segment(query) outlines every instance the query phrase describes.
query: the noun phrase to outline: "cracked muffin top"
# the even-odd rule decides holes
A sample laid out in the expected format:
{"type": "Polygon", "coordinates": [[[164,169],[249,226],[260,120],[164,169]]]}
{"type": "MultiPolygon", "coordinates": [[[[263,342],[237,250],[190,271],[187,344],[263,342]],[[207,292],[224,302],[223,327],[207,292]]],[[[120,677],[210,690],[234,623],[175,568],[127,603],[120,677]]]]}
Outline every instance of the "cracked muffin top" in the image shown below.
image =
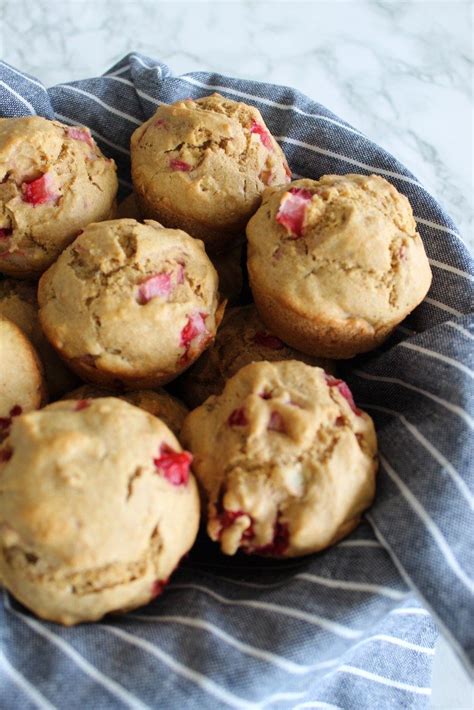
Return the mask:
{"type": "Polygon", "coordinates": [[[43,272],[88,223],[111,217],[118,185],[114,161],[104,157],[92,138],[88,128],[76,126],[72,127],[37,116],[0,119],[0,272],[19,277],[33,277],[43,272]]]}
{"type": "Polygon", "coordinates": [[[135,190],[145,216],[155,218],[167,226],[181,228],[204,241],[208,249],[225,252],[235,240],[243,235],[246,222],[259,206],[262,193],[266,186],[287,183],[291,175],[284,154],[266,126],[259,111],[254,107],[213,94],[196,100],[188,99],[161,106],[152,117],[134,132],[131,141],[132,175],[135,190]]]}
{"type": "Polygon", "coordinates": [[[375,491],[377,441],[371,417],[357,408],[347,384],[317,368],[292,360],[279,362],[260,362],[247,365],[228,381],[222,394],[211,398],[187,416],[181,432],[181,440],[194,456],[193,469],[207,500],[207,531],[212,540],[219,541],[222,552],[232,555],[240,548],[252,554],[291,557],[318,551],[347,535],[357,524],[363,511],[371,504],[375,491]]]}
{"type": "MultiPolygon", "coordinates": [[[[344,334],[357,345],[358,334],[376,338],[379,330],[384,332],[402,320],[426,296],[431,280],[431,271],[408,199],[381,176],[347,175],[325,175],[318,180],[304,179],[293,182],[289,187],[266,190],[263,199],[263,204],[248,224],[247,233],[249,243],[248,264],[251,287],[262,318],[270,326],[278,308],[290,310],[296,322],[299,316],[309,321],[307,339],[311,345],[311,327],[319,328],[329,341],[335,340],[335,350],[345,348],[344,334]]],[[[297,348],[289,322],[275,327],[279,336],[297,348]]],[[[331,342],[327,342],[328,348],[313,354],[348,357],[364,350],[349,351],[342,355],[331,351],[331,342]]]]}
{"type": "Polygon", "coordinates": [[[145,411],[162,420],[175,436],[179,436],[183,422],[189,411],[183,403],[164,389],[160,387],[157,391],[151,390],[137,390],[117,395],[109,390],[103,389],[89,385],[83,385],[68,393],[61,399],[66,400],[84,400],[116,396],[145,411]]]}
{"type": "Polygon", "coordinates": [[[234,375],[244,366],[252,362],[264,361],[300,360],[308,364],[321,367],[328,372],[333,372],[334,366],[331,361],[312,357],[299,352],[288,346],[264,326],[254,305],[250,305],[228,309],[213,344],[183,376],[179,381],[179,392],[190,407],[196,407],[211,395],[221,394],[227,379],[234,375]]]}
{"type": "Polygon", "coordinates": [[[49,343],[42,330],[39,322],[36,284],[30,282],[11,279],[5,279],[0,282],[0,315],[13,321],[25,334],[37,351],[43,365],[49,394],[53,400],[62,395],[66,391],[77,384],[77,378],[61,360],[49,343]]]}
{"type": "Polygon", "coordinates": [[[93,400],[63,401],[15,418],[10,435],[0,449],[0,575],[5,586],[23,603],[41,617],[68,625],[97,619],[110,611],[128,609],[147,603],[157,595],[196,537],[199,518],[199,501],[196,483],[190,471],[191,455],[182,450],[176,438],[160,420],[116,397],[93,400]]]}
{"type": "Polygon", "coordinates": [[[57,261],[41,278],[38,293],[41,325],[49,340],[75,371],[90,382],[111,387],[126,385],[133,389],[153,387],[171,380],[190,365],[213,340],[223,307],[219,306],[217,274],[205,252],[203,244],[180,230],[166,229],[152,220],[141,224],[130,218],[92,224],[63,252],[57,261]]]}

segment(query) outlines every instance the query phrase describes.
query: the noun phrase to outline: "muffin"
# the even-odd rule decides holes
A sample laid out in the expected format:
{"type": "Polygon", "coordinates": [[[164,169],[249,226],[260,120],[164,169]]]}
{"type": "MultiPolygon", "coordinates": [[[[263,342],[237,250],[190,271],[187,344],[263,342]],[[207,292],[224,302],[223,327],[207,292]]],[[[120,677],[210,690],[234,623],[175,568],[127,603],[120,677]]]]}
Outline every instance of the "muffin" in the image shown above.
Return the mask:
{"type": "Polygon", "coordinates": [[[192,363],[213,340],[223,309],[218,300],[217,275],[204,250],[203,244],[181,231],[166,229],[151,220],[141,224],[129,218],[92,224],[63,252],[57,261],[42,277],[39,284],[40,321],[48,339],[75,372],[91,383],[113,388],[126,386],[131,389],[152,388],[172,380],[192,363]]]}
{"type": "Polygon", "coordinates": [[[46,390],[42,367],[36,352],[31,344],[19,327],[6,318],[0,316],[0,351],[1,355],[0,378],[0,441],[7,435],[14,418],[25,412],[39,408],[44,403],[46,396],[46,390]]]}
{"type": "Polygon", "coordinates": [[[234,308],[227,311],[213,344],[179,380],[179,393],[191,408],[196,407],[211,395],[216,395],[221,393],[228,378],[232,377],[244,366],[252,362],[263,361],[299,360],[308,364],[321,367],[328,372],[334,372],[333,363],[328,360],[315,358],[299,352],[287,346],[264,326],[253,303],[247,306],[234,308]]]}
{"type": "Polygon", "coordinates": [[[62,251],[88,223],[105,219],[111,216],[118,185],[114,161],[103,156],[86,127],[69,126],[37,116],[0,119],[0,272],[17,277],[35,277],[51,265],[62,251]]]}
{"type": "Polygon", "coordinates": [[[283,153],[266,126],[259,111],[254,107],[213,94],[202,98],[181,100],[169,105],[161,105],[153,116],[132,134],[131,145],[132,181],[144,216],[159,220],[164,225],[183,229],[193,236],[202,239],[209,251],[225,251],[243,235],[247,221],[259,206],[263,189],[269,185],[278,185],[289,181],[291,174],[283,153]]]}
{"type": "Polygon", "coordinates": [[[189,469],[192,456],[181,449],[176,438],[160,420],[117,398],[106,398],[90,401],[63,401],[15,418],[9,438],[2,444],[0,470],[0,576],[5,587],[22,603],[42,618],[68,625],[97,620],[109,612],[133,609],[148,602],[159,593],[184,554],[190,549],[196,537],[199,518],[199,498],[195,481],[189,469]]]}
{"type": "Polygon", "coordinates": [[[239,548],[250,554],[292,557],[319,551],[336,542],[353,530],[374,498],[377,444],[372,419],[356,407],[347,384],[319,369],[298,361],[252,363],[243,368],[228,381],[221,396],[212,396],[186,418],[180,437],[194,455],[193,469],[207,501],[207,530],[211,539],[219,542],[222,552],[232,556],[239,548]]]}
{"type": "MultiPolygon", "coordinates": [[[[187,407],[178,399],[170,394],[165,390],[160,388],[158,391],[148,390],[140,390],[119,394],[120,399],[124,400],[162,420],[167,427],[178,437],[184,420],[188,412],[187,407]]],[[[83,385],[64,396],[63,399],[68,400],[84,400],[115,396],[115,393],[105,389],[101,389],[90,385],[83,385]]]]}
{"type": "Polygon", "coordinates": [[[43,363],[48,392],[52,399],[58,398],[77,383],[77,377],[68,369],[55,352],[44,335],[39,322],[38,311],[38,305],[36,295],[36,286],[29,282],[10,279],[0,280],[0,316],[4,316],[15,323],[24,333],[34,346],[43,363]]]}
{"type": "Polygon", "coordinates": [[[388,337],[393,330],[425,297],[431,282],[431,269],[408,200],[381,176],[345,175],[327,175],[318,180],[300,179],[288,187],[266,191],[261,207],[248,224],[248,267],[251,289],[262,320],[287,344],[311,355],[334,358],[349,358],[377,347],[388,337]]]}

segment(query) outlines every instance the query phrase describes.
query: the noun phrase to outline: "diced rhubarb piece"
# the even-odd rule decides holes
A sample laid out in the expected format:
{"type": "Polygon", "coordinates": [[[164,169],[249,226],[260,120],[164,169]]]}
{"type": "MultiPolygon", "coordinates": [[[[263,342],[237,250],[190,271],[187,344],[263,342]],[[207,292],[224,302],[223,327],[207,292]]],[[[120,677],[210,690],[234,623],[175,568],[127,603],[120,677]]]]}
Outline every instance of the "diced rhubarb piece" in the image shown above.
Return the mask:
{"type": "Polygon", "coordinates": [[[140,305],[144,305],[154,298],[159,297],[166,297],[169,295],[172,288],[171,279],[171,274],[166,272],[162,272],[147,278],[139,284],[136,300],[140,305]]]}
{"type": "Polygon", "coordinates": [[[307,207],[312,198],[312,194],[309,190],[301,188],[291,188],[283,197],[278,211],[276,217],[276,221],[283,226],[292,237],[296,238],[300,238],[303,234],[304,221],[307,207]]]}
{"type": "Polygon", "coordinates": [[[178,159],[171,159],[169,163],[170,168],[174,171],[188,172],[192,170],[193,166],[188,163],[185,162],[178,159]]]}
{"type": "Polygon", "coordinates": [[[250,552],[259,554],[260,555],[269,555],[279,557],[283,555],[288,548],[290,535],[287,523],[282,523],[278,521],[275,523],[274,534],[272,542],[266,545],[250,549],[250,552]]]}
{"type": "Polygon", "coordinates": [[[19,405],[14,405],[10,411],[10,417],[13,417],[21,415],[23,411],[22,407],[19,405]]]}
{"type": "Polygon", "coordinates": [[[0,240],[6,240],[10,237],[12,233],[12,229],[2,228],[0,228],[0,240]]]}
{"type": "Polygon", "coordinates": [[[284,343],[277,337],[269,333],[263,331],[259,331],[254,335],[253,340],[255,344],[274,350],[279,350],[285,348],[284,343]]]}
{"type": "Polygon", "coordinates": [[[228,417],[227,424],[232,427],[240,427],[248,425],[248,420],[244,408],[239,408],[234,410],[228,417]]]}
{"type": "Polygon", "coordinates": [[[180,285],[184,283],[184,276],[185,266],[183,262],[178,262],[178,265],[176,273],[176,281],[178,285],[180,285]]]}
{"type": "Polygon", "coordinates": [[[260,138],[261,142],[268,150],[273,151],[273,146],[271,138],[269,132],[265,128],[265,127],[253,120],[250,129],[250,134],[257,134],[260,138]]]}
{"type": "Polygon", "coordinates": [[[169,583],[169,579],[165,579],[163,580],[155,580],[152,585],[151,594],[152,594],[152,598],[155,598],[163,593],[165,586],[169,583]]]}
{"type": "Polygon", "coordinates": [[[187,485],[189,478],[189,471],[192,460],[192,454],[186,451],[179,452],[174,450],[168,445],[163,443],[160,448],[160,454],[158,458],[153,459],[155,467],[160,471],[169,482],[176,486],[187,485]]]}
{"type": "Polygon", "coordinates": [[[91,400],[89,399],[81,399],[76,402],[74,407],[74,411],[81,411],[87,408],[91,405],[91,400]]]}
{"type": "Polygon", "coordinates": [[[356,407],[352,394],[348,386],[344,381],[337,378],[331,375],[325,374],[326,383],[327,383],[329,387],[336,387],[340,393],[347,401],[350,407],[354,413],[358,416],[362,416],[362,411],[356,407]]]}
{"type": "Polygon", "coordinates": [[[77,126],[72,126],[67,129],[67,136],[72,139],[82,141],[93,147],[94,143],[93,139],[90,133],[86,128],[77,126]]]}
{"type": "Polygon", "coordinates": [[[272,393],[270,392],[264,391],[260,393],[259,394],[259,395],[262,399],[267,400],[273,399],[272,398],[272,393]]]}
{"type": "Polygon", "coordinates": [[[180,341],[180,345],[186,348],[186,352],[189,349],[192,343],[197,337],[208,333],[205,323],[205,321],[209,315],[201,312],[196,312],[196,313],[189,315],[186,323],[181,332],[180,341]]]}
{"type": "Polygon", "coordinates": [[[159,118],[161,119],[158,119],[153,122],[153,126],[158,127],[162,127],[166,126],[166,121],[167,120],[159,118]]]}
{"type": "Polygon", "coordinates": [[[11,424],[11,418],[9,417],[0,417],[0,431],[3,431],[8,430],[11,424]]]}
{"type": "Polygon", "coordinates": [[[13,454],[13,450],[11,448],[7,447],[8,448],[0,449],[0,463],[2,463],[6,462],[10,460],[13,454]]]}
{"type": "Polygon", "coordinates": [[[269,422],[267,428],[269,431],[273,431],[281,433],[285,433],[286,429],[284,420],[281,414],[276,411],[271,412],[271,413],[269,422]]]}
{"type": "Polygon", "coordinates": [[[30,182],[24,182],[21,187],[24,201],[34,206],[47,203],[54,203],[58,199],[58,195],[52,191],[52,185],[51,176],[49,173],[45,173],[40,177],[30,182]]]}

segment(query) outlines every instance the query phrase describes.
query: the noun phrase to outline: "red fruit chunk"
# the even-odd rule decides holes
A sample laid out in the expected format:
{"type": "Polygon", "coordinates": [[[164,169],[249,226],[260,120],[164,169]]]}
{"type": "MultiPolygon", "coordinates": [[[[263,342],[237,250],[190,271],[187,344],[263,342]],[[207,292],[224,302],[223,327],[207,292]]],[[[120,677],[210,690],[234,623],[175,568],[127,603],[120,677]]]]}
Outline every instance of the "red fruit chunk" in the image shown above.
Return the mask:
{"type": "Polygon", "coordinates": [[[84,128],[80,127],[72,126],[67,129],[67,133],[68,137],[77,140],[85,142],[92,147],[94,146],[94,142],[88,130],[84,128]]]}
{"type": "Polygon", "coordinates": [[[283,342],[277,337],[269,333],[261,331],[257,332],[253,338],[253,341],[258,345],[274,350],[279,350],[285,347],[283,342]]]}
{"type": "Polygon", "coordinates": [[[289,545],[289,530],[287,524],[277,521],[275,525],[273,541],[269,544],[251,549],[250,551],[262,555],[283,556],[289,545]]]}
{"type": "Polygon", "coordinates": [[[1,228],[0,231],[0,240],[4,240],[8,239],[11,235],[12,233],[12,229],[1,228]]]}
{"type": "Polygon", "coordinates": [[[137,301],[141,306],[147,303],[155,297],[164,297],[168,296],[172,288],[171,281],[171,274],[166,272],[162,272],[148,278],[143,281],[139,286],[136,298],[137,301]]]}
{"type": "Polygon", "coordinates": [[[11,458],[13,454],[13,450],[10,448],[7,448],[0,450],[0,463],[9,461],[11,458]]]}
{"type": "Polygon", "coordinates": [[[240,427],[241,426],[246,426],[248,423],[244,408],[238,408],[233,411],[228,418],[227,423],[230,426],[240,427]]]}
{"type": "Polygon", "coordinates": [[[152,585],[151,594],[152,594],[152,598],[156,598],[158,596],[163,593],[165,586],[169,583],[169,579],[166,579],[162,580],[155,580],[152,585]]]}
{"type": "Polygon", "coordinates": [[[307,205],[311,202],[312,197],[312,193],[308,190],[300,188],[291,188],[283,197],[275,220],[280,224],[285,227],[289,234],[295,238],[302,237],[304,221],[307,205]]]}
{"type": "Polygon", "coordinates": [[[175,451],[167,444],[163,443],[160,448],[160,457],[153,459],[155,467],[161,471],[167,480],[175,486],[186,485],[189,479],[189,471],[192,460],[192,455],[186,451],[179,452],[175,451]]]}
{"type": "Polygon", "coordinates": [[[191,171],[193,166],[185,162],[178,159],[171,159],[169,163],[170,168],[175,171],[179,171],[186,172],[191,171]]]}
{"type": "Polygon", "coordinates": [[[81,411],[90,406],[91,402],[89,399],[81,399],[76,402],[74,407],[74,411],[81,411]]]}
{"type": "Polygon", "coordinates": [[[21,406],[19,405],[15,405],[10,411],[10,416],[12,417],[21,415],[23,411],[21,406]]]}
{"type": "Polygon", "coordinates": [[[347,384],[343,381],[330,375],[325,374],[326,383],[327,383],[329,387],[336,387],[340,393],[347,401],[352,410],[356,415],[361,416],[362,413],[361,410],[356,407],[352,394],[347,384]]]}
{"type": "Polygon", "coordinates": [[[273,146],[270,135],[266,129],[260,124],[253,120],[250,129],[250,133],[259,135],[260,139],[262,143],[268,150],[273,151],[273,146]]]}
{"type": "Polygon", "coordinates": [[[11,418],[9,417],[0,417],[0,430],[8,430],[11,424],[11,418]]]}
{"type": "Polygon", "coordinates": [[[45,173],[40,177],[30,182],[24,182],[21,187],[24,201],[33,205],[34,206],[47,203],[54,202],[58,199],[58,195],[52,192],[51,177],[49,173],[45,173]]]}
{"type": "Polygon", "coordinates": [[[269,392],[264,392],[266,391],[259,393],[259,395],[262,399],[267,400],[273,399],[272,398],[272,394],[269,392]]]}
{"type": "Polygon", "coordinates": [[[198,312],[188,316],[187,324],[184,327],[181,332],[180,345],[188,349],[195,338],[203,334],[208,332],[205,323],[208,316],[206,313],[198,312]]]}
{"type": "Polygon", "coordinates": [[[268,431],[273,431],[281,433],[285,433],[286,429],[284,420],[282,416],[279,412],[273,411],[271,413],[269,423],[267,427],[268,431]]]}
{"type": "Polygon", "coordinates": [[[178,262],[178,266],[176,274],[177,284],[180,285],[184,283],[184,271],[185,271],[184,267],[184,263],[180,262],[178,262]]]}
{"type": "Polygon", "coordinates": [[[156,127],[163,127],[166,125],[166,121],[163,119],[158,119],[152,124],[156,127]]]}

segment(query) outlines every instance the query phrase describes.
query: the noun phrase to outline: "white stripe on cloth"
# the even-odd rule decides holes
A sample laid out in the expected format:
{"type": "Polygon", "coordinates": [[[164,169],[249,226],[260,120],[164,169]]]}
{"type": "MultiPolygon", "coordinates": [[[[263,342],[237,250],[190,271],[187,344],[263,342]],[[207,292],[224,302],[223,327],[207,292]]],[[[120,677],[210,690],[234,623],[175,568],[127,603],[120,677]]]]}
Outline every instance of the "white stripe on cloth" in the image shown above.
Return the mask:
{"type": "Polygon", "coordinates": [[[459,233],[455,230],[449,228],[436,222],[422,218],[418,216],[414,216],[415,221],[426,226],[452,235],[463,241],[459,233]]]}
{"type": "Polygon", "coordinates": [[[459,276],[474,282],[474,278],[469,272],[463,271],[444,262],[440,262],[436,260],[429,258],[428,260],[430,265],[455,274],[459,276]]]}
{"type": "Polygon", "coordinates": [[[364,539],[356,539],[354,540],[345,540],[337,543],[337,547],[373,547],[380,548],[384,547],[376,540],[364,539]]]}
{"type": "Polygon", "coordinates": [[[370,165],[341,154],[295,139],[288,136],[274,136],[278,142],[283,142],[300,147],[304,148],[313,152],[334,158],[340,161],[355,165],[376,174],[389,176],[414,185],[430,194],[424,186],[415,179],[399,173],[387,170],[370,165]]]}
{"type": "Polygon", "coordinates": [[[134,92],[141,97],[158,106],[166,105],[166,102],[159,100],[147,93],[137,88],[133,82],[129,80],[114,76],[110,75],[102,77],[102,78],[114,80],[127,85],[134,87],[134,92]]]}
{"type": "Polygon", "coordinates": [[[178,661],[153,644],[139,637],[129,633],[120,628],[115,627],[102,624],[98,624],[98,627],[155,657],[174,672],[190,681],[200,687],[204,692],[233,707],[238,708],[257,708],[258,705],[251,703],[218,685],[210,678],[194,670],[178,661]]]}
{"type": "Polygon", "coordinates": [[[434,401],[460,417],[467,423],[470,428],[474,428],[474,419],[460,407],[445,400],[423,389],[397,378],[374,375],[370,375],[359,370],[355,369],[351,373],[363,379],[371,381],[378,381],[392,384],[396,384],[419,393],[434,401]]]}
{"type": "Polygon", "coordinates": [[[431,687],[422,687],[409,684],[399,681],[393,680],[384,676],[377,674],[349,665],[343,665],[336,670],[337,673],[346,673],[364,678],[364,679],[369,680],[415,694],[426,695],[431,695],[431,687]]]}
{"type": "Polygon", "coordinates": [[[397,326],[395,330],[399,331],[402,333],[410,336],[416,334],[416,331],[410,329],[404,326],[397,326]]]}
{"type": "Polygon", "coordinates": [[[0,80],[0,86],[2,86],[14,96],[21,103],[26,106],[32,115],[36,115],[36,111],[30,102],[25,99],[24,97],[19,94],[11,87],[2,80],[0,80]]]}
{"type": "Polygon", "coordinates": [[[474,583],[462,568],[453,553],[451,548],[440,530],[420,502],[393,468],[384,456],[380,454],[380,460],[386,472],[398,488],[404,498],[420,519],[429,533],[436,543],[446,562],[453,572],[472,594],[474,591],[474,583]]]}
{"type": "Polygon", "coordinates": [[[180,76],[179,80],[198,87],[216,91],[222,91],[231,95],[252,100],[256,102],[286,111],[293,111],[298,114],[311,118],[328,122],[354,134],[359,136],[364,137],[361,132],[335,119],[319,114],[315,114],[306,112],[292,104],[290,105],[279,103],[267,98],[233,89],[233,88],[222,85],[217,85],[207,84],[191,77],[187,76],[180,76]]]}
{"type": "MultiPolygon", "coordinates": [[[[33,703],[37,707],[41,710],[56,710],[56,707],[50,702],[10,663],[4,654],[0,650],[0,666],[12,681],[33,703]]],[[[18,709],[23,706],[17,705],[18,709]]]]}
{"type": "Polygon", "coordinates": [[[121,685],[109,677],[102,673],[82,656],[69,644],[62,638],[51,631],[45,626],[37,621],[28,617],[14,609],[10,604],[7,593],[4,590],[4,604],[6,609],[41,636],[57,647],[67,656],[87,675],[97,683],[102,686],[119,700],[132,710],[150,710],[150,707],[141,702],[137,697],[130,693],[121,685]]]}
{"type": "MultiPolygon", "coordinates": [[[[112,142],[96,131],[90,128],[89,129],[92,135],[106,144],[118,151],[128,156],[130,155],[130,151],[117,144],[112,142]]],[[[62,114],[55,112],[55,117],[61,121],[75,126],[79,126],[83,125],[75,120],[62,114]]]]}
{"type": "Polygon", "coordinates": [[[109,112],[122,118],[136,125],[141,125],[142,121],[129,114],[125,113],[106,103],[96,96],[96,95],[74,86],[65,84],[60,84],[53,88],[59,88],[74,92],[84,96],[96,103],[109,112]]]}
{"type": "MultiPolygon", "coordinates": [[[[402,599],[408,594],[404,592],[384,586],[374,584],[362,583],[349,580],[341,580],[331,579],[307,573],[301,573],[293,576],[292,579],[302,580],[330,588],[359,593],[367,593],[376,594],[397,600],[402,599]]],[[[264,584],[266,583],[249,582],[230,578],[219,575],[219,579],[240,586],[249,588],[268,589],[278,588],[282,586],[282,582],[264,584]]]]}
{"type": "Polygon", "coordinates": [[[295,700],[300,699],[307,695],[308,691],[302,692],[287,692],[277,693],[263,700],[258,702],[256,706],[258,708],[263,708],[274,703],[274,702],[288,700],[295,700]]]}
{"type": "MultiPolygon", "coordinates": [[[[334,658],[308,665],[302,665],[268,651],[254,647],[235,638],[217,626],[205,620],[194,617],[170,616],[171,615],[161,616],[146,614],[132,614],[126,614],[124,618],[151,623],[174,623],[205,631],[217,637],[243,653],[281,668],[291,674],[302,675],[336,665],[342,660],[344,653],[334,658]]],[[[350,647],[353,650],[363,645],[379,641],[427,655],[434,655],[434,649],[416,644],[397,637],[385,634],[376,634],[360,641],[350,647]]]]}
{"type": "Polygon", "coordinates": [[[455,359],[449,357],[437,352],[409,342],[405,341],[398,343],[398,347],[403,347],[443,362],[458,369],[470,377],[474,379],[474,372],[467,366],[455,359]]]}
{"type": "Polygon", "coordinates": [[[329,619],[293,608],[279,605],[267,602],[262,602],[254,600],[236,600],[226,598],[203,586],[189,583],[179,583],[169,585],[168,590],[177,589],[192,589],[199,591],[212,597],[224,605],[237,606],[242,606],[259,609],[270,612],[297,619],[322,628],[334,634],[344,638],[355,639],[363,635],[362,631],[356,630],[329,619]]]}
{"type": "Polygon", "coordinates": [[[464,650],[450,630],[441,619],[418,587],[408,573],[390,544],[382,533],[369,512],[364,515],[371,525],[376,536],[380,541],[386,550],[398,571],[407,584],[417,595],[426,607],[426,609],[418,608],[402,608],[391,610],[391,614],[432,616],[448,641],[455,650],[462,662],[468,673],[471,674],[472,670],[471,662],[464,650]]]}
{"type": "Polygon", "coordinates": [[[424,303],[428,303],[439,309],[456,316],[461,316],[466,315],[460,311],[437,300],[430,297],[425,297],[425,298],[421,305],[424,303]]]}
{"type": "Polygon", "coordinates": [[[42,83],[26,75],[2,61],[0,61],[0,65],[4,67],[9,71],[21,77],[26,81],[39,87],[43,92],[47,94],[47,90],[42,83]]]}
{"type": "Polygon", "coordinates": [[[382,406],[365,403],[360,403],[361,408],[371,409],[389,414],[397,417],[406,428],[440,465],[444,468],[459,491],[469,504],[470,508],[474,510],[474,497],[463,479],[454,467],[433,444],[424,437],[419,430],[400,413],[394,410],[382,406]]]}
{"type": "Polygon", "coordinates": [[[452,321],[446,321],[445,324],[457,330],[461,333],[466,337],[470,339],[474,339],[474,333],[472,333],[468,330],[464,328],[460,325],[452,321]]]}

